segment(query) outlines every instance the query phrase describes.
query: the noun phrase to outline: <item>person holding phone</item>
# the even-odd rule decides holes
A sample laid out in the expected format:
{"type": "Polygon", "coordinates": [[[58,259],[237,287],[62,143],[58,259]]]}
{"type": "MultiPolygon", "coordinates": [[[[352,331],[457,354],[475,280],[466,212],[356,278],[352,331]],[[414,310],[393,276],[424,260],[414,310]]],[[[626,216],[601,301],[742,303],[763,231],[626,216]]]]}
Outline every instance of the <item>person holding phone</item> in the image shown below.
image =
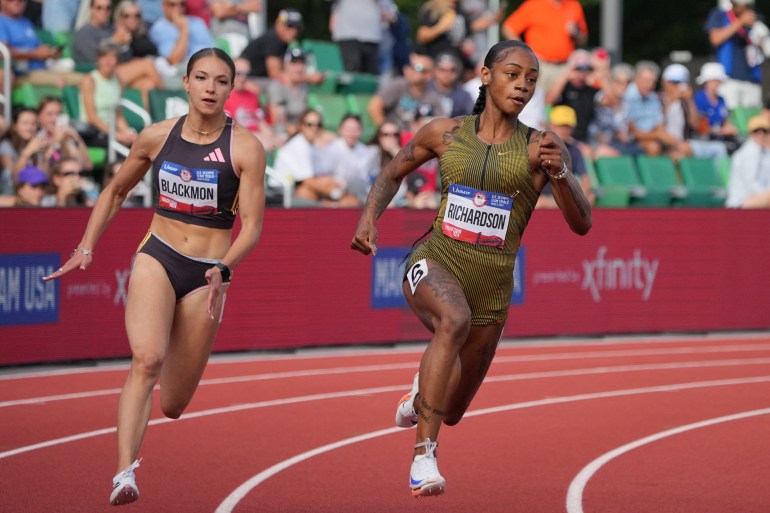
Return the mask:
{"type": "Polygon", "coordinates": [[[15,86],[26,82],[42,85],[77,85],[82,77],[79,73],[73,72],[48,70],[46,64],[47,59],[58,59],[61,55],[61,49],[42,43],[31,20],[24,16],[26,5],[26,0],[0,0],[0,41],[9,48],[15,77],[15,86]]]}
{"type": "MultiPolygon", "coordinates": [[[[717,7],[710,11],[705,26],[709,41],[716,54],[717,61],[725,68],[728,77],[719,88],[719,94],[724,97],[728,108],[732,110],[738,107],[762,107],[762,74],[761,65],[765,57],[753,34],[760,30],[760,18],[754,7],[754,0],[731,0],[728,10],[717,7]]],[[[763,22],[761,26],[767,29],[763,22]]]]}

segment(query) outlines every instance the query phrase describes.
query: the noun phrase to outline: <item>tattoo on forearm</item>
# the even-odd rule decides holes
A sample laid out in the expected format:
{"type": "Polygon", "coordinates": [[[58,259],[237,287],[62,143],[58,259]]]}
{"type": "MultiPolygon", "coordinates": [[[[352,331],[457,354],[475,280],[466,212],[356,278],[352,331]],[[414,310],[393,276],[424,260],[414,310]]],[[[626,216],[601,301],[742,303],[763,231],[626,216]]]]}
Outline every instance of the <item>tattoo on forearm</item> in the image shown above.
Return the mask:
{"type": "Polygon", "coordinates": [[[377,178],[371,188],[367,202],[372,204],[377,214],[377,218],[384,211],[398,190],[398,183],[394,183],[383,171],[377,178]]]}
{"type": "Polygon", "coordinates": [[[576,205],[581,216],[584,219],[588,217],[588,206],[587,201],[578,182],[576,178],[573,177],[573,179],[568,181],[569,187],[569,191],[575,204],[576,205]]]}

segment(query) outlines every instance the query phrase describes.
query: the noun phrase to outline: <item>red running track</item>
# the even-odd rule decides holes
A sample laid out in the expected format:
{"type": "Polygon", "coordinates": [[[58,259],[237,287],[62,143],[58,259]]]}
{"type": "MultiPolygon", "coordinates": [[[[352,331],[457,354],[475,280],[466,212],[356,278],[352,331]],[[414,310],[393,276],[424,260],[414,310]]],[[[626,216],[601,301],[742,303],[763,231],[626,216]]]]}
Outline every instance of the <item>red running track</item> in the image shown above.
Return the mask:
{"type": "MultiPolygon", "coordinates": [[[[737,512],[770,512],[770,436],[770,336],[751,335],[510,343],[501,345],[488,376],[468,414],[458,426],[442,428],[438,465],[448,482],[445,496],[413,499],[407,485],[414,431],[392,428],[395,402],[408,390],[423,348],[306,351],[284,356],[262,354],[214,356],[191,405],[180,420],[168,421],[155,409],[141,452],[142,465],[136,473],[142,499],[117,511],[154,512],[440,512],[612,513],[737,512]]],[[[4,369],[0,375],[0,512],[28,513],[116,511],[107,503],[115,464],[115,417],[117,396],[126,374],[126,364],[105,364],[87,367],[4,369]]]]}

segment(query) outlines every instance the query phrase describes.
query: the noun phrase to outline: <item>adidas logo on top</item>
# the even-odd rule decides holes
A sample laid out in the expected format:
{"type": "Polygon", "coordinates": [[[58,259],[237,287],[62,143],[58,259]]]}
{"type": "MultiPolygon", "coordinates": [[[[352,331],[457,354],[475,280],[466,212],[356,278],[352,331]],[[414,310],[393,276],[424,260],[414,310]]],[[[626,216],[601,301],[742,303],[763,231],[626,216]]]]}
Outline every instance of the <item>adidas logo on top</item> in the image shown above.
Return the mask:
{"type": "Polygon", "coordinates": [[[211,152],[210,152],[208,156],[204,157],[204,161],[222,162],[224,164],[225,160],[220,148],[215,148],[217,149],[211,152]]]}

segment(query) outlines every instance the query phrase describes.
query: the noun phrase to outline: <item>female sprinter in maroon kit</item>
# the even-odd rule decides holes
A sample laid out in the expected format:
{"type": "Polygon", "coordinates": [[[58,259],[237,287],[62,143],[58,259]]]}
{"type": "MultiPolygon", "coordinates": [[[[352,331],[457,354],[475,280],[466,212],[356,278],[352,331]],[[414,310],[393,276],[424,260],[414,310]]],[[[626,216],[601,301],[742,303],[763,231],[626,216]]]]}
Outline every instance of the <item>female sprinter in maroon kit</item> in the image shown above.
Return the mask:
{"type": "Polygon", "coordinates": [[[179,418],[190,402],[206,366],[221,320],[225,295],[236,265],[259,243],[264,213],[264,177],[266,161],[263,147],[250,131],[233,122],[224,112],[224,104],[233,86],[235,67],[229,56],[217,48],[200,50],[189,59],[183,82],[189,97],[189,114],[147,126],[135,141],[122,168],[98,198],[81,241],[63,267],[44,279],[55,279],[75,269],[85,270],[93,262],[95,245],[129,193],[152,166],[153,178],[159,197],[149,230],[136,253],[129,286],[125,322],[132,355],[131,366],[118,404],[118,465],[110,501],[114,505],[128,504],[140,496],[133,471],[140,465],[137,456],[151,413],[153,387],[160,380],[160,406],[166,417],[179,418]],[[232,241],[232,228],[236,214],[240,217],[241,230],[232,241]]]}
{"type": "Polygon", "coordinates": [[[561,139],[552,132],[538,133],[519,122],[518,115],[534,94],[540,64],[529,47],[518,41],[504,41],[490,48],[481,71],[482,87],[472,115],[460,118],[438,118],[425,125],[381,172],[371,189],[351,246],[365,255],[376,251],[377,231],[375,223],[395,195],[403,178],[428,160],[438,157],[442,182],[442,200],[429,237],[412,251],[407,264],[403,288],[408,304],[433,335],[423,355],[411,391],[398,403],[395,421],[399,427],[417,426],[409,485],[414,497],[443,494],[447,482],[437,469],[436,451],[438,434],[442,423],[453,426],[461,420],[488,371],[506,321],[512,292],[514,262],[522,236],[542,189],[550,181],[555,199],[569,227],[578,234],[586,234],[591,226],[591,208],[572,172],[569,154],[561,139]]]}

